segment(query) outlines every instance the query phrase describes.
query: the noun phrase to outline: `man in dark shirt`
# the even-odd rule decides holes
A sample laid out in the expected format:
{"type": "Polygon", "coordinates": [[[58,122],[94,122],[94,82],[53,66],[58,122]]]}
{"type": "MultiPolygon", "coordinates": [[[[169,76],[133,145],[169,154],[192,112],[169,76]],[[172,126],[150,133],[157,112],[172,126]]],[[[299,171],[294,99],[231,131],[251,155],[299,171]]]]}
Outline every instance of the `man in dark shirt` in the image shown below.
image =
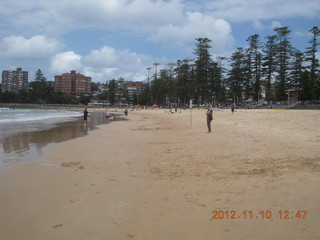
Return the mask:
{"type": "Polygon", "coordinates": [[[208,105],[206,114],[207,118],[207,121],[208,133],[212,132],[211,131],[211,122],[213,119],[213,108],[212,110],[211,105],[208,105]]]}
{"type": "Polygon", "coordinates": [[[84,116],[84,123],[86,124],[89,122],[87,120],[88,116],[88,112],[86,107],[84,111],[83,114],[84,112],[83,118],[84,116]]]}

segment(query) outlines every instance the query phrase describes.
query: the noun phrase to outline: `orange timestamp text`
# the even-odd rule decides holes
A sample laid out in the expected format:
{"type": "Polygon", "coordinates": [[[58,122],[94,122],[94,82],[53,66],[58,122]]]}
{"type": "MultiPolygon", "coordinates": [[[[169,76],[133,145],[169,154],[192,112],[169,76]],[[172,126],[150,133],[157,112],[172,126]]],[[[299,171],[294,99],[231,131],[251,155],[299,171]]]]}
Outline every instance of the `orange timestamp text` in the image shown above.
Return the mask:
{"type": "Polygon", "coordinates": [[[279,219],[283,220],[296,219],[305,219],[307,215],[307,210],[275,210],[277,211],[271,210],[260,210],[256,211],[250,210],[242,210],[238,211],[234,210],[215,210],[213,211],[212,212],[212,216],[209,220],[233,220],[242,219],[246,220],[259,219],[279,219]]]}

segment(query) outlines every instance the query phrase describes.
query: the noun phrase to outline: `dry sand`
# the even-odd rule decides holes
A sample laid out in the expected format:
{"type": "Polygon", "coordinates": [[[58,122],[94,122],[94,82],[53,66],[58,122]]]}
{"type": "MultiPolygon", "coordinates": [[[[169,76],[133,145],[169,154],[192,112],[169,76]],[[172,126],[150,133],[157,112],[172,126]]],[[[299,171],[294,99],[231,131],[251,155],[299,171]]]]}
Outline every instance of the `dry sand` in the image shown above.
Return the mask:
{"type": "Polygon", "coordinates": [[[230,110],[214,111],[213,133],[206,133],[205,110],[193,111],[191,128],[189,110],[174,114],[167,114],[162,110],[129,112],[130,121],[121,121],[102,126],[100,130],[92,132],[89,136],[68,141],[48,148],[44,162],[20,165],[0,173],[0,238],[5,240],[102,239],[132,239],[159,240],[166,239],[191,240],[264,239],[283,240],[320,239],[320,111],[237,110],[233,115],[230,110]],[[214,211],[229,211],[229,217],[236,212],[235,219],[220,215],[221,219],[211,219],[215,216],[214,211]],[[304,219],[295,218],[298,210],[306,210],[307,214],[304,219]],[[283,211],[282,216],[289,214],[287,219],[280,219],[279,211],[283,211]],[[246,220],[243,213],[244,209],[248,211],[246,220]]]}

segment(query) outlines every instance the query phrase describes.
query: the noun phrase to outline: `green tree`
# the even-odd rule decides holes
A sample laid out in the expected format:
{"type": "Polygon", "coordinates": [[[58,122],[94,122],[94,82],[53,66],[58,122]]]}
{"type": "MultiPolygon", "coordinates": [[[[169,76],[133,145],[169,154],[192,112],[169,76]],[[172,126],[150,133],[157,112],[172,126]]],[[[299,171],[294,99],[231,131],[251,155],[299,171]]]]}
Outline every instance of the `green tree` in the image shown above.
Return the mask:
{"type": "Polygon", "coordinates": [[[48,86],[46,79],[40,69],[38,69],[35,74],[35,79],[34,81],[29,83],[29,96],[28,98],[31,103],[46,103],[47,101],[47,97],[52,91],[53,93],[53,88],[48,86]]]}
{"type": "Polygon", "coordinates": [[[193,61],[190,59],[185,59],[183,60],[178,60],[176,64],[176,66],[177,66],[175,70],[176,74],[176,90],[177,98],[179,99],[180,105],[187,106],[193,97],[194,92],[193,91],[194,87],[192,86],[194,85],[193,78],[193,65],[189,63],[193,61]]]}
{"type": "Polygon", "coordinates": [[[166,106],[168,102],[167,103],[167,98],[169,94],[168,85],[169,87],[168,80],[168,76],[167,71],[160,71],[160,77],[158,77],[151,82],[151,90],[154,103],[160,105],[166,106]]]}
{"type": "Polygon", "coordinates": [[[291,70],[290,81],[290,86],[294,86],[297,87],[298,91],[298,99],[300,102],[301,98],[302,82],[303,67],[304,59],[304,55],[301,51],[297,50],[294,50],[293,54],[293,58],[291,70]]]}
{"type": "Polygon", "coordinates": [[[110,81],[108,85],[110,100],[110,102],[113,106],[116,102],[116,94],[118,89],[118,85],[117,81],[113,79],[113,80],[110,81]]]}
{"type": "Polygon", "coordinates": [[[255,52],[257,48],[259,35],[255,34],[255,35],[248,36],[250,37],[245,41],[249,42],[249,46],[246,50],[245,48],[245,55],[246,61],[245,59],[246,65],[246,77],[244,83],[244,89],[245,99],[248,99],[251,95],[251,87],[253,83],[254,76],[254,72],[253,67],[255,56],[255,52]]]}
{"type": "Polygon", "coordinates": [[[1,96],[2,100],[1,98],[2,103],[16,103],[18,98],[18,94],[14,92],[10,92],[6,91],[1,93],[2,97],[1,96]]]}
{"type": "Polygon", "coordinates": [[[80,103],[84,105],[89,105],[87,104],[91,101],[92,97],[92,94],[90,93],[91,94],[87,93],[80,93],[79,100],[80,103]]]}
{"type": "Polygon", "coordinates": [[[138,98],[139,98],[136,92],[137,91],[134,91],[133,96],[133,100],[132,104],[135,105],[136,105],[140,102],[138,102],[138,98]]]}
{"type": "Polygon", "coordinates": [[[39,69],[38,69],[35,74],[35,81],[38,82],[46,82],[47,80],[44,76],[41,70],[39,69]]]}
{"type": "Polygon", "coordinates": [[[255,100],[259,100],[259,96],[261,88],[260,86],[261,76],[261,49],[260,36],[257,34],[255,34],[250,36],[247,40],[249,42],[249,46],[246,50],[247,66],[247,75],[245,83],[245,96],[247,100],[251,95],[255,100]],[[253,85],[253,92],[251,92],[251,88],[253,85]]]}
{"type": "Polygon", "coordinates": [[[261,87],[261,83],[262,67],[262,54],[259,52],[258,52],[255,57],[255,66],[254,64],[255,72],[255,80],[253,84],[254,86],[254,100],[255,98],[258,102],[260,98],[261,87]]]}
{"type": "Polygon", "coordinates": [[[233,99],[234,102],[238,103],[242,101],[244,83],[247,75],[246,68],[247,70],[245,53],[243,48],[238,48],[236,52],[233,53],[230,60],[231,62],[231,68],[228,74],[227,84],[229,89],[229,98],[233,99]]]}
{"type": "Polygon", "coordinates": [[[177,66],[173,63],[167,63],[164,70],[161,71],[163,71],[163,75],[164,81],[165,81],[167,86],[166,88],[168,92],[167,93],[167,100],[170,108],[171,107],[176,106],[177,102],[177,89],[176,80],[174,76],[174,67],[177,66]]]}
{"type": "Polygon", "coordinates": [[[196,47],[194,50],[194,54],[196,55],[195,68],[195,76],[196,98],[196,103],[199,104],[208,103],[212,101],[210,94],[210,90],[212,92],[211,86],[213,86],[214,85],[210,82],[214,80],[210,78],[210,72],[212,69],[212,63],[211,54],[208,52],[211,47],[210,43],[212,42],[210,39],[206,38],[197,38],[196,41],[196,47]]]}
{"type": "Polygon", "coordinates": [[[303,101],[309,100],[312,99],[313,95],[313,90],[311,84],[310,78],[310,74],[306,69],[302,74],[301,78],[300,91],[300,100],[303,101]]]}
{"type": "Polygon", "coordinates": [[[90,88],[91,92],[95,92],[99,91],[99,84],[95,83],[96,82],[91,82],[91,87],[90,88]]]}
{"type": "Polygon", "coordinates": [[[289,71],[290,61],[292,54],[292,47],[290,41],[290,36],[291,30],[287,27],[278,27],[280,28],[275,28],[274,30],[277,34],[277,38],[278,42],[277,47],[278,54],[277,55],[277,73],[278,73],[276,81],[276,91],[277,99],[280,100],[286,100],[287,96],[286,95],[286,90],[290,87],[289,82],[289,76],[290,72],[289,71]]]}
{"type": "Polygon", "coordinates": [[[19,91],[17,95],[17,102],[20,103],[28,103],[29,101],[28,97],[29,95],[27,90],[26,89],[23,89],[19,90],[19,91]]]}
{"type": "Polygon", "coordinates": [[[150,103],[150,98],[149,83],[147,82],[145,83],[144,84],[144,85],[142,89],[142,92],[139,94],[136,93],[137,101],[136,105],[137,104],[142,105],[147,105],[147,107],[150,103]]]}
{"type": "Polygon", "coordinates": [[[268,36],[266,37],[267,41],[264,46],[263,49],[264,55],[262,61],[263,59],[262,68],[262,73],[264,76],[266,80],[266,99],[268,102],[272,100],[273,100],[273,95],[271,89],[271,84],[273,81],[274,76],[276,68],[277,50],[277,45],[276,41],[277,37],[276,35],[271,35],[273,36],[268,36]]]}
{"type": "Polygon", "coordinates": [[[110,98],[110,94],[109,91],[103,91],[97,95],[97,99],[100,100],[108,100],[110,98]]]}
{"type": "Polygon", "coordinates": [[[216,70],[216,71],[214,74],[214,76],[216,84],[216,100],[219,102],[224,102],[227,100],[226,97],[226,92],[225,79],[224,74],[226,73],[226,69],[223,65],[223,61],[227,60],[227,58],[223,57],[217,57],[216,70]]]}
{"type": "Polygon", "coordinates": [[[319,99],[320,95],[320,89],[319,68],[319,59],[317,59],[317,53],[319,44],[318,39],[320,35],[320,31],[318,27],[315,26],[308,32],[312,33],[311,38],[308,42],[310,45],[305,53],[306,57],[306,60],[308,64],[307,67],[309,69],[310,75],[310,86],[312,90],[312,94],[311,98],[314,99],[319,99]]]}
{"type": "Polygon", "coordinates": [[[221,70],[218,62],[214,61],[212,61],[210,65],[208,88],[209,102],[213,104],[218,100],[219,93],[221,92],[222,81],[221,80],[221,70]]]}

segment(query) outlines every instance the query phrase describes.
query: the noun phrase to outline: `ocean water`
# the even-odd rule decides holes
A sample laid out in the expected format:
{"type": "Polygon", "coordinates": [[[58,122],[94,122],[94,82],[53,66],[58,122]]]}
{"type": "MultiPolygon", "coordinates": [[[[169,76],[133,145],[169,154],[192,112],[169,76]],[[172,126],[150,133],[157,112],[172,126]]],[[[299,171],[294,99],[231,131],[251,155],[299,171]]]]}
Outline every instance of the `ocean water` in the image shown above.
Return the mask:
{"type": "Polygon", "coordinates": [[[79,137],[87,135],[89,131],[97,129],[98,125],[107,123],[103,113],[101,112],[90,112],[91,120],[88,126],[83,124],[83,111],[77,111],[53,110],[20,109],[0,108],[0,170],[5,168],[14,164],[30,162],[40,160],[43,156],[43,150],[46,146],[79,137]]]}
{"type": "Polygon", "coordinates": [[[82,114],[82,112],[69,111],[59,110],[50,110],[24,109],[20,109],[0,108],[0,139],[6,136],[14,135],[15,133],[27,131],[39,130],[43,130],[43,128],[51,128],[53,124],[60,123],[58,122],[72,121],[76,117],[80,117],[82,114]]]}
{"type": "Polygon", "coordinates": [[[22,122],[47,119],[52,118],[63,118],[68,117],[81,116],[82,112],[68,111],[62,110],[30,109],[18,109],[4,108],[0,108],[0,123],[21,122],[22,122]]]}
{"type": "Polygon", "coordinates": [[[70,111],[62,110],[58,110],[36,109],[20,109],[4,108],[0,108],[0,123],[2,123],[14,121],[16,122],[25,121],[40,120],[50,118],[67,117],[80,116],[81,112],[70,111]]]}

